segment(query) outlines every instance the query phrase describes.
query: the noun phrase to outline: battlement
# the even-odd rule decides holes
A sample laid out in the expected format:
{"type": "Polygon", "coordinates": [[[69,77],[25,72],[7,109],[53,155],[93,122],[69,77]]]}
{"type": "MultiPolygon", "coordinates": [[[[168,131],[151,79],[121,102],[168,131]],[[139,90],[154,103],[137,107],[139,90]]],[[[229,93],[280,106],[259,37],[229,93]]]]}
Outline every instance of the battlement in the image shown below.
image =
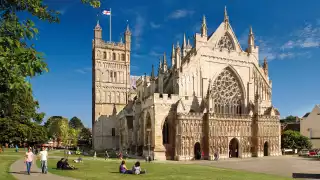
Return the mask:
{"type": "Polygon", "coordinates": [[[204,114],[199,112],[190,112],[188,113],[178,113],[177,115],[177,119],[180,120],[187,120],[191,119],[189,120],[194,120],[196,119],[201,120],[204,114]]]}
{"type": "Polygon", "coordinates": [[[154,93],[153,95],[154,103],[160,103],[169,104],[173,104],[177,102],[180,98],[179,95],[175,94],[166,94],[154,93]]]}
{"type": "Polygon", "coordinates": [[[274,116],[262,115],[258,115],[258,121],[275,121],[280,122],[279,119],[279,117],[278,116],[274,116]]]}
{"type": "MultiPolygon", "coordinates": [[[[105,41],[101,39],[100,39],[96,41],[95,42],[95,48],[111,49],[115,50],[119,50],[123,51],[126,50],[126,46],[125,46],[126,44],[122,42],[115,42],[105,41]]],[[[94,44],[94,39],[93,42],[94,44]]]]}
{"type": "Polygon", "coordinates": [[[241,115],[225,114],[220,114],[210,113],[209,116],[209,120],[236,120],[247,121],[251,121],[251,118],[253,118],[249,115],[241,115]]]}

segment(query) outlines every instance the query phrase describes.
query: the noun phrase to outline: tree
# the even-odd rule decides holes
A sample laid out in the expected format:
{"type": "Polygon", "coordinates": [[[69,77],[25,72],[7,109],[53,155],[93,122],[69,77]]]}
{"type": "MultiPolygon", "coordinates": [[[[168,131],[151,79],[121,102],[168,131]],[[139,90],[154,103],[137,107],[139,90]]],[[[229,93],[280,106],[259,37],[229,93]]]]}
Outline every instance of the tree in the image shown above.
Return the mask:
{"type": "Polygon", "coordinates": [[[290,115],[291,116],[287,116],[286,118],[280,120],[281,123],[287,123],[296,122],[297,118],[298,117],[294,116],[290,115]]]}
{"type": "MultiPolygon", "coordinates": [[[[32,20],[19,17],[19,15],[24,15],[21,17],[28,17],[29,14],[38,19],[52,23],[59,22],[59,12],[50,9],[40,0],[2,0],[0,4],[0,62],[0,128],[1,140],[8,141],[13,138],[26,139],[31,134],[29,133],[30,128],[34,128],[33,123],[41,124],[44,114],[45,113],[38,113],[39,104],[34,99],[32,95],[32,89],[28,79],[47,71],[48,71],[47,66],[41,53],[37,52],[32,41],[38,33],[38,30],[32,20]]],[[[94,7],[100,7],[100,0],[81,0],[84,4],[89,4],[94,7]]]]}
{"type": "Polygon", "coordinates": [[[66,143],[68,139],[68,134],[69,130],[68,123],[68,119],[65,118],[60,116],[53,116],[49,118],[47,122],[49,122],[50,123],[46,123],[46,127],[48,128],[49,136],[56,139],[58,142],[59,143],[61,142],[66,143]]]}
{"type": "Polygon", "coordinates": [[[71,128],[78,129],[82,130],[80,129],[84,128],[84,126],[82,122],[78,117],[75,116],[71,118],[69,122],[69,127],[71,128]]]}
{"type": "Polygon", "coordinates": [[[83,128],[80,133],[79,136],[81,140],[89,141],[92,135],[91,130],[90,132],[89,128],[83,128]]]}
{"type": "Polygon", "coordinates": [[[68,134],[68,138],[71,142],[72,145],[76,146],[78,142],[79,137],[80,129],[69,128],[68,134]]]}
{"type": "Polygon", "coordinates": [[[311,149],[312,145],[311,141],[306,137],[300,134],[300,132],[296,131],[288,130],[284,132],[281,137],[281,142],[282,148],[293,149],[311,149]]]}

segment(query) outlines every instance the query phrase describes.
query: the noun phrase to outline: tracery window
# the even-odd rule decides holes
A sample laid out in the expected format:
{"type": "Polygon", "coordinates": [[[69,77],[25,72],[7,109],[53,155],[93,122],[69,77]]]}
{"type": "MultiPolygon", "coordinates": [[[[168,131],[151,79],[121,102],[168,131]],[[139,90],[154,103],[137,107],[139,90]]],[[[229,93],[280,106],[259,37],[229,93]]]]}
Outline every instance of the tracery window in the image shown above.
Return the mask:
{"type": "Polygon", "coordinates": [[[210,93],[214,107],[214,112],[218,114],[241,114],[241,105],[243,101],[243,93],[241,88],[240,83],[234,73],[227,68],[217,77],[212,86],[210,90],[210,93]]]}
{"type": "Polygon", "coordinates": [[[218,48],[230,50],[235,50],[234,44],[230,36],[231,35],[228,35],[227,33],[222,37],[221,38],[217,45],[218,45],[218,48]]]}

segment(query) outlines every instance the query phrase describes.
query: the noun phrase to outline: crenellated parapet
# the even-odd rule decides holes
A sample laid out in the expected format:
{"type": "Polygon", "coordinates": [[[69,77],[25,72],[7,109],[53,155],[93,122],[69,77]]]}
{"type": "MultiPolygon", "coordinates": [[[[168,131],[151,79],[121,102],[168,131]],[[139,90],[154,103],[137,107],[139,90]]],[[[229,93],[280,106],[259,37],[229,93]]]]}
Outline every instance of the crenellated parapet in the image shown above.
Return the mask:
{"type": "Polygon", "coordinates": [[[253,118],[249,115],[241,115],[225,114],[220,114],[210,113],[209,116],[209,120],[230,120],[247,121],[251,121],[251,118],[253,118]]]}
{"type": "Polygon", "coordinates": [[[153,93],[153,97],[154,103],[159,104],[173,104],[177,102],[180,98],[179,95],[173,94],[167,94],[153,93]]]}
{"type": "Polygon", "coordinates": [[[121,42],[108,42],[101,40],[100,41],[96,41],[95,47],[97,48],[110,49],[119,50],[123,51],[127,49],[126,48],[125,43],[121,42]]]}
{"type": "Polygon", "coordinates": [[[280,124],[279,117],[278,116],[274,116],[262,115],[258,115],[258,121],[270,121],[279,122],[280,124]]]}
{"type": "Polygon", "coordinates": [[[191,112],[187,113],[177,113],[177,119],[180,120],[202,120],[204,114],[203,113],[195,112],[191,112]]]}

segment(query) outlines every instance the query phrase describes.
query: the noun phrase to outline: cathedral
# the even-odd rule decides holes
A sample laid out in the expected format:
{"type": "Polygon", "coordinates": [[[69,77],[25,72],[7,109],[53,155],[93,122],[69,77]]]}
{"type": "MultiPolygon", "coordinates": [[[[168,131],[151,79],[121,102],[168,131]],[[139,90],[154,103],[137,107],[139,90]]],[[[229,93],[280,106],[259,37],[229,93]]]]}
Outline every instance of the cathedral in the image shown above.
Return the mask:
{"type": "Polygon", "coordinates": [[[220,158],[276,156],[281,155],[281,148],[279,112],[272,104],[272,84],[268,74],[268,61],[264,58],[263,65],[259,65],[259,47],[255,45],[255,40],[252,27],[249,32],[247,48],[243,51],[230,24],[226,9],[225,8],[223,21],[213,33],[208,33],[206,17],[203,16],[200,32],[195,34],[192,42],[184,37],[182,43],[173,45],[170,58],[164,53],[160,59],[157,76],[155,74],[155,69],[153,65],[149,76],[145,75],[137,79],[133,88],[131,84],[127,86],[127,102],[125,106],[113,115],[118,137],[117,146],[121,149],[140,156],[150,156],[157,160],[193,160],[200,159],[213,160],[216,153],[220,158]],[[167,61],[171,61],[170,66],[167,61]]]}

